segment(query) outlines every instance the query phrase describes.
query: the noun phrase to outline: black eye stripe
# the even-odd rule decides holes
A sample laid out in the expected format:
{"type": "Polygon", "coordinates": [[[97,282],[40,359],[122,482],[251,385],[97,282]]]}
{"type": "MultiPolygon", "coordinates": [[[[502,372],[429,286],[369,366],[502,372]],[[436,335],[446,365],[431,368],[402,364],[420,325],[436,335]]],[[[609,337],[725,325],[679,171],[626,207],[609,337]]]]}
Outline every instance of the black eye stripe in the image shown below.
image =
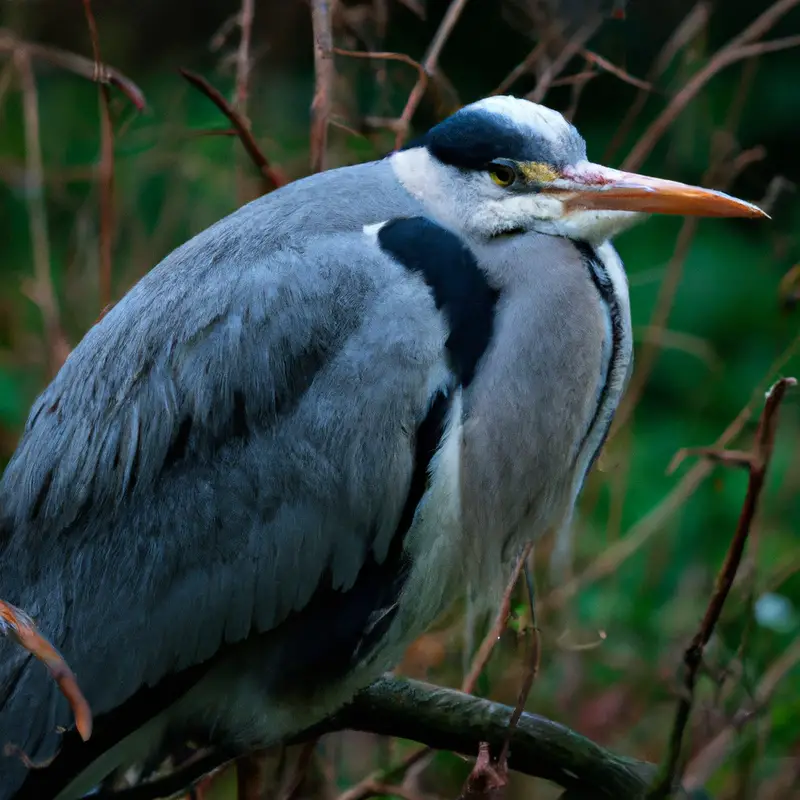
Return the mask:
{"type": "Polygon", "coordinates": [[[475,170],[484,168],[487,163],[500,159],[543,163],[559,171],[566,165],[575,163],[586,158],[585,142],[574,127],[566,128],[563,136],[554,140],[533,131],[524,130],[501,115],[491,113],[484,110],[464,109],[457,112],[430,130],[418,144],[424,144],[432,155],[442,162],[457,167],[475,170]]]}

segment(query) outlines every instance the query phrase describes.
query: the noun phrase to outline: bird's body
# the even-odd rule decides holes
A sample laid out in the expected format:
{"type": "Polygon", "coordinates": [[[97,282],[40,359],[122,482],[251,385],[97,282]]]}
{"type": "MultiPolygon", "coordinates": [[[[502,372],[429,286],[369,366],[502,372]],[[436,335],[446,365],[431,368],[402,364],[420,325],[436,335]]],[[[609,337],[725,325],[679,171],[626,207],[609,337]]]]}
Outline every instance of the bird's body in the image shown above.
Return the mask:
{"type": "MultiPolygon", "coordinates": [[[[605,234],[586,239],[520,226],[522,211],[501,215],[498,202],[477,216],[424,186],[440,163],[433,140],[380,161],[313,176],[258,200],[196,236],[154,268],[87,334],[34,406],[20,444],[0,483],[0,595],[29,612],[74,669],[96,717],[94,737],[84,744],[70,727],[69,711],[42,667],[8,644],[0,645],[0,740],[14,743],[34,760],[59,755],[48,769],[27,771],[19,757],[0,758],[0,797],[74,798],[118,766],[187,739],[258,746],[276,743],[324,718],[401,657],[403,651],[469,582],[492,596],[522,543],[567,523],[584,478],[603,441],[631,364],[630,320],[624,271],[605,234]]],[[[559,138],[575,130],[545,115],[559,138]]]]}

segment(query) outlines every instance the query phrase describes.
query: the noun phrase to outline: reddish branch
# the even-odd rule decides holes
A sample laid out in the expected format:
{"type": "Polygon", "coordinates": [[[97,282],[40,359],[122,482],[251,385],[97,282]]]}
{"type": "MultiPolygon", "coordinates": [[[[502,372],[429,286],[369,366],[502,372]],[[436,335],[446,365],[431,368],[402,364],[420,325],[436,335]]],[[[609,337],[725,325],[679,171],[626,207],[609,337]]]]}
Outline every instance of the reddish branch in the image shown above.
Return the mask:
{"type": "Polygon", "coordinates": [[[69,703],[75,717],[76,728],[84,741],[88,740],[92,731],[92,715],[88,703],[81,692],[74,674],[52,644],[39,633],[30,617],[23,611],[5,602],[0,600],[0,634],[8,636],[28,651],[43,663],[69,703]]]}
{"type": "Polygon", "coordinates": [[[217,89],[212,86],[201,76],[188,70],[181,68],[180,73],[188,81],[211,100],[230,121],[247,153],[264,178],[265,192],[281,187],[287,183],[287,179],[281,170],[271,164],[261,150],[254,138],[244,118],[228,102],[217,89]]]}
{"type": "Polygon", "coordinates": [[[314,42],[315,92],[311,107],[312,116],[310,138],[311,164],[312,173],[324,170],[327,165],[327,141],[332,99],[334,71],[331,10],[329,0],[312,0],[312,23],[314,42]]]}
{"type": "Polygon", "coordinates": [[[704,455],[726,465],[746,467],[749,473],[747,490],[736,529],[724,561],[716,580],[715,587],[700,625],[684,654],[683,692],[680,698],[664,764],[654,785],[648,795],[648,800],[662,800],[671,796],[679,777],[679,766],[683,739],[693,705],[695,687],[702,662],[704,649],[712,636],[739,568],[763,487],[773,450],[780,404],[788,388],[798,383],[792,377],[779,380],[768,392],[765,405],[757,429],[753,448],[749,453],[704,451],[704,455]]]}

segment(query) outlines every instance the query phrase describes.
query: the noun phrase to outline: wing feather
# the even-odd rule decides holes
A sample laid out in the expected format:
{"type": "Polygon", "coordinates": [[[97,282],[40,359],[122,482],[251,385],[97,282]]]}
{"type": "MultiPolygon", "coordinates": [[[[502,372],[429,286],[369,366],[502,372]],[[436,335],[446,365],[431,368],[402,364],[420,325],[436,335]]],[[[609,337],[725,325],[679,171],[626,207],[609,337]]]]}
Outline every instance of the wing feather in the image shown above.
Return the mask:
{"type": "MultiPolygon", "coordinates": [[[[180,251],[149,274],[87,334],[34,406],[20,444],[0,483],[0,583],[4,598],[31,612],[73,667],[96,715],[117,707],[144,686],[213,657],[222,645],[278,627],[289,615],[347,594],[383,590],[389,577],[378,569],[387,562],[413,477],[415,432],[429,411],[433,374],[440,374],[446,327],[423,281],[405,271],[360,234],[331,236],[244,263],[236,258],[202,269],[180,251]],[[378,568],[371,584],[359,579],[367,562],[378,568]]],[[[70,725],[68,711],[37,668],[0,645],[0,737],[17,742],[32,759],[50,756],[57,743],[55,725],[70,725]]],[[[308,654],[287,652],[279,664],[308,654]]],[[[331,624],[348,624],[334,615],[331,624]]]]}

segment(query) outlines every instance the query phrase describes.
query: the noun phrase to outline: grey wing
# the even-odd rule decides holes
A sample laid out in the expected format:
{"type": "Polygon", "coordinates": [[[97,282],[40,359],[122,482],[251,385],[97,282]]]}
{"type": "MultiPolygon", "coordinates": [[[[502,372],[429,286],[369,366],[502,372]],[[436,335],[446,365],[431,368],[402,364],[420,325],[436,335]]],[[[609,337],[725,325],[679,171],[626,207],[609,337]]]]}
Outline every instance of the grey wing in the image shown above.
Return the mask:
{"type": "MultiPolygon", "coordinates": [[[[402,520],[414,470],[415,432],[425,419],[441,378],[446,327],[422,279],[403,270],[363,234],[331,236],[260,258],[235,257],[201,270],[178,252],[146,276],[83,340],[32,409],[23,438],[0,484],[0,596],[30,612],[76,672],[95,715],[116,707],[142,686],[210,657],[223,645],[272,628],[309,603],[318,588],[345,593],[356,584],[365,562],[384,564],[402,520]]],[[[40,666],[0,643],[0,738],[17,743],[31,758],[47,757],[56,746],[55,727],[72,725],[68,709],[40,666]]]]}

